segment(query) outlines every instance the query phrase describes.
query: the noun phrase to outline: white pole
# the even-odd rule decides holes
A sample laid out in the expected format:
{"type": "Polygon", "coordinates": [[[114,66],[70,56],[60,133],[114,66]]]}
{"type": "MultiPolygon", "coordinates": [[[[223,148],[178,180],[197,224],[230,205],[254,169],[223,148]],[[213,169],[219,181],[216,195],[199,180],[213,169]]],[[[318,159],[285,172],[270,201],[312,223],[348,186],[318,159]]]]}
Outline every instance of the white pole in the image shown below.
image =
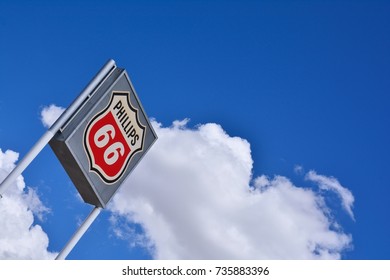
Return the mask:
{"type": "Polygon", "coordinates": [[[39,153],[71,116],[75,113],[85,100],[87,98],[91,95],[97,86],[116,68],[115,61],[110,59],[105,65],[76,99],[63,113],[57,120],[50,128],[38,141],[11,172],[3,181],[0,185],[0,198],[2,198],[2,195],[6,189],[25,169],[39,153]]]}
{"type": "Polygon", "coordinates": [[[83,223],[75,233],[55,259],[58,260],[64,260],[68,255],[81,238],[99,214],[100,213],[102,208],[96,206],[89,215],[83,223]]]}

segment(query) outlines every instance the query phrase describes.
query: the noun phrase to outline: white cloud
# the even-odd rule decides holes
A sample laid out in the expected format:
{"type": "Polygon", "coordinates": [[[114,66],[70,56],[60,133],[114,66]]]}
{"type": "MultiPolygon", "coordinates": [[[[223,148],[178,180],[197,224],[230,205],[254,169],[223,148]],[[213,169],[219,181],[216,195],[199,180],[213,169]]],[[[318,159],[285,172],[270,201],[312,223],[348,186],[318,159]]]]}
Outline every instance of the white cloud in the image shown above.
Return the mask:
{"type": "Polygon", "coordinates": [[[41,119],[42,123],[46,128],[50,128],[51,126],[58,118],[64,111],[65,109],[57,106],[53,104],[52,105],[44,107],[41,112],[41,119]]]}
{"type": "Polygon", "coordinates": [[[304,170],[303,166],[299,165],[295,165],[294,168],[294,172],[299,175],[300,175],[304,174],[304,170]]]}
{"type": "MultiPolygon", "coordinates": [[[[34,214],[40,219],[49,209],[44,206],[33,189],[27,187],[22,176],[19,176],[15,182],[10,185],[0,202],[0,259],[53,259],[55,254],[47,250],[49,241],[47,235],[39,225],[34,224],[34,214]]],[[[9,172],[13,169],[18,158],[18,154],[8,149],[4,154],[0,148],[0,182],[4,179],[9,172]]]]}
{"type": "MultiPolygon", "coordinates": [[[[344,251],[351,246],[352,237],[341,230],[328,214],[330,210],[325,204],[324,193],[295,186],[288,178],[281,176],[270,178],[264,175],[252,179],[252,157],[249,143],[242,138],[229,136],[219,125],[210,123],[191,129],[186,127],[188,120],[174,122],[171,127],[165,127],[153,121],[159,139],[122,187],[109,206],[113,216],[112,220],[116,235],[122,239],[128,236],[130,244],[135,233],[123,224],[126,219],[128,224],[135,223],[141,224],[144,230],[144,238],[137,236],[157,259],[338,259],[344,251]]],[[[345,188],[338,188],[331,184],[332,178],[309,173],[308,178],[319,184],[321,188],[330,187],[342,193],[345,188]]]]}
{"type": "MultiPolygon", "coordinates": [[[[127,240],[131,246],[145,246],[156,259],[338,259],[345,250],[351,247],[352,241],[351,235],[344,233],[336,221],[329,215],[331,211],[325,203],[325,192],[295,186],[288,178],[281,176],[270,177],[263,175],[252,178],[252,161],[250,144],[242,138],[229,136],[219,125],[211,123],[197,126],[194,130],[187,128],[188,120],[174,121],[170,128],[153,121],[159,139],[138,166],[109,205],[112,212],[111,222],[113,227],[113,233],[120,239],[127,240]],[[141,233],[134,224],[140,224],[143,229],[141,233]]],[[[331,190],[340,195],[342,204],[349,214],[353,217],[352,207],[353,197],[349,190],[341,186],[335,178],[323,176],[311,171],[305,177],[318,184],[321,190],[331,190]]],[[[46,114],[51,117],[56,107],[48,107],[46,114]]],[[[303,167],[297,166],[295,172],[304,175],[303,167]]]]}
{"type": "Polygon", "coordinates": [[[329,177],[317,174],[315,171],[309,171],[306,176],[306,179],[317,183],[318,184],[320,189],[325,190],[332,191],[336,193],[340,198],[342,202],[342,206],[352,219],[354,219],[354,217],[352,209],[354,201],[354,197],[352,193],[346,188],[341,185],[337,179],[333,177],[329,177]]]}

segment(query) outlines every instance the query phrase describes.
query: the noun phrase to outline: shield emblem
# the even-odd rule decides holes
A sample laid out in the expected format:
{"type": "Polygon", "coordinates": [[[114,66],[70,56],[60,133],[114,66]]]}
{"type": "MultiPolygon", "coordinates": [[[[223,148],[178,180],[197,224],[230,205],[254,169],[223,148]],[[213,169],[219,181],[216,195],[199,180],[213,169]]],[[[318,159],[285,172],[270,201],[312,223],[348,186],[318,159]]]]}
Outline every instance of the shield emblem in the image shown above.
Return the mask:
{"type": "Polygon", "coordinates": [[[130,98],[130,92],[112,92],[110,101],[106,108],[92,117],[86,127],[84,134],[84,147],[89,160],[90,170],[96,173],[106,184],[112,184],[118,181],[124,173],[133,156],[144,149],[145,126],[140,123],[138,115],[138,110],[131,105],[130,98]]]}

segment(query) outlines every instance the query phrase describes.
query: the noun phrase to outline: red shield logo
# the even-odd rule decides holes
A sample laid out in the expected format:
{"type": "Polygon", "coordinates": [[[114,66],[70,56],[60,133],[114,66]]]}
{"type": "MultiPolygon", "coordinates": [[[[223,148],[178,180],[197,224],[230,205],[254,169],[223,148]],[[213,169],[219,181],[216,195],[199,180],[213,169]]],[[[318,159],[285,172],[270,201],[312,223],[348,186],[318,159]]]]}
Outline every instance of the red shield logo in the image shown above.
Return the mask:
{"type": "Polygon", "coordinates": [[[96,172],[105,183],[112,184],[119,180],[124,173],[132,157],[138,152],[143,151],[144,142],[145,126],[140,123],[138,116],[138,110],[130,104],[130,92],[112,92],[111,98],[109,104],[105,109],[94,116],[87,125],[84,134],[84,146],[90,162],[90,170],[96,172]]]}

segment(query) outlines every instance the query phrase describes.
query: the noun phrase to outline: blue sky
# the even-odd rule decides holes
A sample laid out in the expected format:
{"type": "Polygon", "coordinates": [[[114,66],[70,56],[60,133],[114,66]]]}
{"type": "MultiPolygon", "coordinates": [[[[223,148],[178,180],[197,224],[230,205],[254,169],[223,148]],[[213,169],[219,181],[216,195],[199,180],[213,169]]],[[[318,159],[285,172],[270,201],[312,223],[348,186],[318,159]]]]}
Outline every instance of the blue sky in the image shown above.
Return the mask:
{"type": "MultiPolygon", "coordinates": [[[[389,171],[390,79],[390,4],[385,1],[57,1],[5,1],[0,2],[0,150],[13,150],[23,156],[46,130],[41,121],[41,110],[51,104],[66,108],[106,61],[112,57],[118,66],[126,69],[149,117],[153,118],[158,132],[163,136],[128,181],[128,186],[110,209],[104,210],[71,254],[69,259],[228,258],[308,258],[321,255],[320,250],[329,243],[311,238],[311,230],[304,225],[326,218],[325,233],[336,233],[339,243],[327,247],[330,252],[343,259],[388,259],[390,250],[388,216],[390,212],[388,175],[389,171]],[[258,255],[256,251],[267,251],[259,240],[267,241],[267,232],[252,232],[248,228],[267,227],[276,235],[290,222],[295,230],[290,233],[306,236],[302,244],[316,243],[311,255],[297,253],[299,244],[289,250],[284,246],[270,249],[270,254],[258,255]],[[225,224],[232,230],[228,240],[244,240],[249,247],[248,254],[237,255],[233,248],[215,255],[205,249],[191,256],[189,243],[214,244],[211,233],[223,232],[225,224]],[[234,181],[228,191],[242,185],[259,192],[255,199],[243,200],[241,210],[230,211],[223,202],[224,187],[234,181]],[[303,211],[292,218],[285,213],[296,213],[282,205],[298,205],[316,201],[312,216],[304,216],[308,222],[296,227],[303,211]],[[191,192],[195,200],[198,194],[203,204],[210,200],[213,205],[188,209],[181,199],[191,192]],[[193,226],[200,230],[198,236],[185,231],[188,219],[202,212],[206,216],[193,226]],[[274,197],[270,194],[274,187],[279,190],[286,202],[272,211],[274,204],[264,208],[274,197]],[[352,218],[344,206],[346,189],[353,195],[352,218]],[[185,154],[192,147],[197,147],[207,155],[185,154]],[[214,221],[226,220],[215,228],[207,219],[214,214],[214,221]],[[290,198],[297,194],[294,204],[282,190],[292,191],[290,198]],[[255,218],[258,210],[273,216],[255,218]],[[172,162],[161,150],[171,149],[172,162]],[[343,188],[329,187],[331,179],[343,188]],[[246,224],[237,223],[244,217],[251,217],[246,224]],[[228,176],[227,182],[213,179],[223,177],[228,176]],[[207,162],[207,172],[199,167],[207,162]],[[175,216],[183,210],[183,218],[175,216]],[[270,223],[272,217],[279,222],[270,223]]],[[[26,185],[32,188],[46,210],[35,212],[33,225],[39,225],[48,238],[48,252],[59,252],[92,207],[83,203],[50,148],[46,147],[23,174],[26,185]]],[[[279,237],[287,243],[298,235],[279,237]]]]}

